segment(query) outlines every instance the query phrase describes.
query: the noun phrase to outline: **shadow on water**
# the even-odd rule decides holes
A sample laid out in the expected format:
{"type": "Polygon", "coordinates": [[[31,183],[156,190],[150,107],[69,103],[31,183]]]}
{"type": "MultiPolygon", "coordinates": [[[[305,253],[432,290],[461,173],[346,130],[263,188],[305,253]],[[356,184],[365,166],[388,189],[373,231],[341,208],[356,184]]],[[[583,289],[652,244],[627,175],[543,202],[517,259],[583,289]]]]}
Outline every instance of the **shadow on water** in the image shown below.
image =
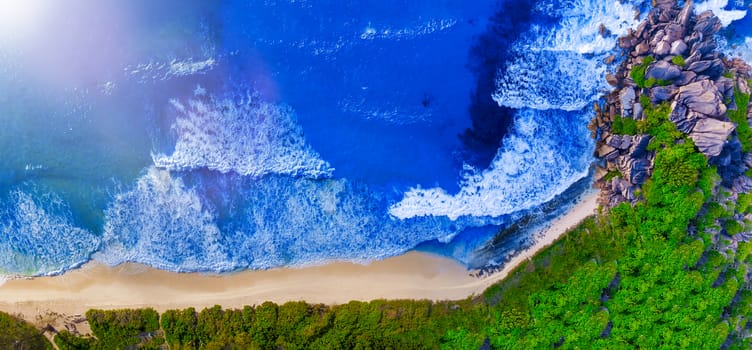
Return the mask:
{"type": "Polygon", "coordinates": [[[503,72],[513,44],[523,31],[527,30],[533,21],[533,6],[529,2],[507,1],[499,1],[497,12],[489,19],[488,26],[485,32],[477,37],[475,45],[470,50],[468,67],[478,80],[470,98],[469,112],[472,122],[472,127],[465,130],[460,137],[466,148],[468,154],[466,158],[469,163],[480,168],[486,168],[493,159],[502,139],[507,132],[517,110],[497,105],[492,96],[496,89],[496,79],[498,70],[503,72]]]}
{"type": "Polygon", "coordinates": [[[565,191],[550,201],[523,216],[509,225],[500,229],[488,242],[472,254],[468,263],[468,268],[477,269],[487,272],[492,272],[501,268],[516,255],[521,251],[535,244],[536,239],[535,235],[543,227],[562,215],[579,201],[582,194],[592,187],[593,174],[594,174],[592,166],[588,176],[576,182],[565,191]]]}

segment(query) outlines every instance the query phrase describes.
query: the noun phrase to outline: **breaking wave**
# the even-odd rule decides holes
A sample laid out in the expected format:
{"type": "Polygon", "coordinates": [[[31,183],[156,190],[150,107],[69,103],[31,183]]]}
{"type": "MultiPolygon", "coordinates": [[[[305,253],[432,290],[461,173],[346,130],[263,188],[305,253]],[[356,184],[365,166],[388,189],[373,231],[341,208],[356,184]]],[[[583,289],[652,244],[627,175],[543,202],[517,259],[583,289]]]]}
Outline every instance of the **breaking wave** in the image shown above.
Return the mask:
{"type": "Polygon", "coordinates": [[[132,190],[116,195],[113,202],[106,211],[103,241],[103,250],[95,255],[96,259],[111,265],[127,262],[139,262],[158,268],[176,271],[216,270],[227,270],[226,259],[220,246],[220,233],[214,222],[214,217],[204,205],[194,189],[187,188],[181,179],[172,175],[167,171],[150,168],[137,182],[132,190]]]}
{"type": "Polygon", "coordinates": [[[628,2],[590,0],[568,1],[547,0],[539,3],[536,7],[540,17],[551,16],[559,19],[555,24],[534,24],[517,42],[503,71],[497,73],[497,89],[492,98],[500,105],[513,108],[560,109],[571,111],[580,110],[609,88],[603,78],[607,68],[603,60],[614,49],[618,36],[625,34],[628,28],[636,26],[640,19],[636,17],[636,6],[628,2]]]}
{"type": "Polygon", "coordinates": [[[364,262],[400,254],[408,248],[428,240],[448,240],[463,227],[445,218],[424,218],[406,221],[391,218],[385,213],[386,197],[378,191],[340,179],[312,180],[272,175],[260,179],[210,172],[198,172],[178,174],[151,167],[137,182],[133,189],[117,195],[107,212],[102,251],[93,258],[109,265],[116,265],[125,262],[136,262],[173,271],[228,271],[247,268],[262,269],[283,266],[308,266],[341,259],[364,262]]]}
{"type": "Polygon", "coordinates": [[[172,110],[176,116],[171,128],[177,140],[170,156],[157,151],[151,155],[157,167],[173,171],[181,171],[202,168],[206,168],[224,173],[232,171],[245,176],[259,177],[270,174],[279,174],[319,178],[332,176],[333,169],[306,143],[302,130],[291,109],[265,102],[249,95],[238,101],[212,98],[206,99],[193,98],[184,103],[177,100],[171,100],[172,110]]]}
{"type": "Polygon", "coordinates": [[[4,202],[3,209],[0,213],[0,274],[39,275],[54,274],[79,265],[89,260],[90,256],[99,246],[99,238],[90,232],[76,226],[73,222],[70,211],[65,203],[58,197],[52,194],[35,195],[17,189],[11,192],[4,202]]]}
{"type": "Polygon", "coordinates": [[[531,208],[550,200],[587,174],[590,163],[593,143],[585,126],[590,117],[590,110],[571,112],[551,110],[545,111],[523,109],[518,112],[510,131],[489,168],[479,172],[472,169],[463,177],[461,191],[453,195],[440,188],[428,189],[413,189],[407,192],[404,199],[390,208],[390,213],[396,217],[403,219],[421,216],[446,216],[454,220],[463,216],[495,217],[531,208]]]}

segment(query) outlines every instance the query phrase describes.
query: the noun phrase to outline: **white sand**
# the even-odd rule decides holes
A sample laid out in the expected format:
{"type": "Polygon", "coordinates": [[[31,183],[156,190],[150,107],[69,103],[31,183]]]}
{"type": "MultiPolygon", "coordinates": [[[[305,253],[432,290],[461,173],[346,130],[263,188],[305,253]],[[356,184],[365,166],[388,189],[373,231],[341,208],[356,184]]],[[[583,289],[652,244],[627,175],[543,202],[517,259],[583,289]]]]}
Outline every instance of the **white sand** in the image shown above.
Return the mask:
{"type": "Polygon", "coordinates": [[[570,228],[595,212],[597,192],[591,191],[571,210],[551,223],[540,235],[537,243],[514,258],[500,271],[486,278],[475,278],[462,266],[450,259],[414,252],[365,265],[338,262],[323,266],[297,269],[282,268],[265,271],[248,271],[225,275],[183,274],[158,270],[135,264],[126,264],[112,268],[94,262],[59,276],[11,280],[0,286],[0,310],[22,315],[28,320],[35,320],[51,312],[68,315],[83,314],[90,308],[106,309],[151,307],[161,311],[168,309],[194,307],[198,309],[215,305],[231,308],[241,308],[245,305],[256,305],[266,301],[282,302],[300,300],[312,303],[339,304],[352,300],[395,299],[419,299],[442,300],[461,299],[482,293],[488,286],[504,278],[514,268],[554,241],[570,228]]]}

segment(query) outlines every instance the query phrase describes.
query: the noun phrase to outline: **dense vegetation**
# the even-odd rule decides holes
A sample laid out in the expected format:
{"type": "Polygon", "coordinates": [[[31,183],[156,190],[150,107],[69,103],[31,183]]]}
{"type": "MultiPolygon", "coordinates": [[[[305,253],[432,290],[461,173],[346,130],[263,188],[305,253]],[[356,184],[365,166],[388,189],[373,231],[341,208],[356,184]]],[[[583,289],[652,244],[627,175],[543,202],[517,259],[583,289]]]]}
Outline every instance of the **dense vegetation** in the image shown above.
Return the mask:
{"type": "MultiPolygon", "coordinates": [[[[482,296],[456,301],[432,302],[415,300],[356,302],[333,306],[292,302],[280,305],[269,302],[240,310],[225,310],[218,306],[201,310],[170,310],[160,315],[152,309],[107,311],[91,310],[86,315],[95,337],[82,338],[63,331],[54,338],[59,349],[162,349],[255,349],[478,349],[484,347],[507,349],[550,348],[635,348],[750,349],[752,294],[748,281],[752,262],[752,243],[734,241],[733,236],[752,230],[747,214],[752,214],[752,194],[736,194],[721,186],[718,172],[697,149],[692,141],[669,121],[669,104],[653,105],[643,96],[644,120],[616,117],[612,129],[613,133],[651,135],[648,150],[655,152],[653,176],[643,185],[637,205],[623,204],[590,218],[534,258],[520,265],[508,278],[488,289],[482,296]]],[[[0,349],[45,349],[51,347],[34,327],[0,312],[0,349]]],[[[737,133],[745,151],[752,149],[752,133],[745,119],[750,96],[736,89],[734,103],[738,108],[729,110],[728,116],[738,124],[737,133]]],[[[644,64],[633,69],[632,78],[644,87],[657,82],[644,81],[644,64]]],[[[622,176],[617,170],[607,176],[622,176]]]]}
{"type": "Polygon", "coordinates": [[[53,349],[49,343],[38,329],[22,320],[16,317],[0,312],[0,349],[26,350],[39,349],[53,349]]]}
{"type": "MultiPolygon", "coordinates": [[[[219,306],[199,311],[192,309],[167,311],[160,316],[153,310],[89,311],[87,315],[96,339],[82,339],[63,332],[55,338],[60,349],[87,349],[158,348],[165,342],[173,349],[478,349],[484,346],[512,349],[531,348],[674,348],[717,349],[724,345],[732,350],[750,348],[747,317],[752,314],[752,291],[744,282],[752,259],[752,243],[734,243],[727,238],[751,228],[744,215],[752,212],[752,195],[731,193],[720,186],[717,172],[689,139],[668,122],[669,106],[645,104],[646,119],[629,126],[630,131],[652,135],[649,149],[656,152],[654,174],[643,187],[639,204],[623,204],[588,220],[531,260],[518,267],[508,278],[487,290],[482,296],[460,301],[373,301],[331,306],[294,302],[278,305],[270,302],[240,310],[223,310],[219,306]]],[[[750,97],[737,96],[737,104],[750,97]]]]}

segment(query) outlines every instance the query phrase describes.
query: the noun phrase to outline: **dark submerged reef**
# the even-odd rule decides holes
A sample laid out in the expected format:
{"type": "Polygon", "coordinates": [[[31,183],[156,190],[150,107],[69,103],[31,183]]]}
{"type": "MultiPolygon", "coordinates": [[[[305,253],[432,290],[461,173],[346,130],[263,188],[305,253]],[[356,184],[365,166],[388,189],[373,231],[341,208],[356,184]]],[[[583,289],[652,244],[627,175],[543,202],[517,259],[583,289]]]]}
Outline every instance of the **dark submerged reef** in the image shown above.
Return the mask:
{"type": "Polygon", "coordinates": [[[487,167],[493,159],[507,130],[512,122],[516,110],[498,105],[491,97],[496,89],[497,72],[505,67],[510,54],[511,46],[518,38],[522,32],[528,29],[531,23],[541,20],[542,15],[534,12],[530,3],[514,1],[499,1],[497,12],[490,18],[486,31],[477,38],[477,42],[470,51],[468,67],[476,77],[476,86],[471,95],[469,111],[472,122],[472,128],[467,129],[460,137],[470,152],[468,159],[472,165],[483,168],[487,167]]]}
{"type": "Polygon", "coordinates": [[[597,155],[603,161],[596,175],[604,206],[593,216],[480,295],[457,301],[380,300],[331,306],[292,302],[279,305],[270,302],[233,311],[220,308],[169,310],[159,315],[152,310],[88,311],[87,317],[96,338],[61,332],[54,339],[60,349],[162,348],[181,349],[437,349],[630,348],[750,349],[752,343],[752,204],[749,174],[724,170],[738,159],[748,159],[752,146],[750,102],[751,69],[746,63],[721,57],[710,42],[718,22],[711,13],[692,14],[690,1],[681,9],[675,0],[657,0],[645,24],[619,41],[627,56],[615,75],[608,78],[617,89],[603,100],[591,125],[599,144],[597,155]],[[687,45],[698,31],[710,31],[685,47],[673,44],[681,39],[687,45]],[[728,158],[723,152],[742,152],[728,158]]]}

